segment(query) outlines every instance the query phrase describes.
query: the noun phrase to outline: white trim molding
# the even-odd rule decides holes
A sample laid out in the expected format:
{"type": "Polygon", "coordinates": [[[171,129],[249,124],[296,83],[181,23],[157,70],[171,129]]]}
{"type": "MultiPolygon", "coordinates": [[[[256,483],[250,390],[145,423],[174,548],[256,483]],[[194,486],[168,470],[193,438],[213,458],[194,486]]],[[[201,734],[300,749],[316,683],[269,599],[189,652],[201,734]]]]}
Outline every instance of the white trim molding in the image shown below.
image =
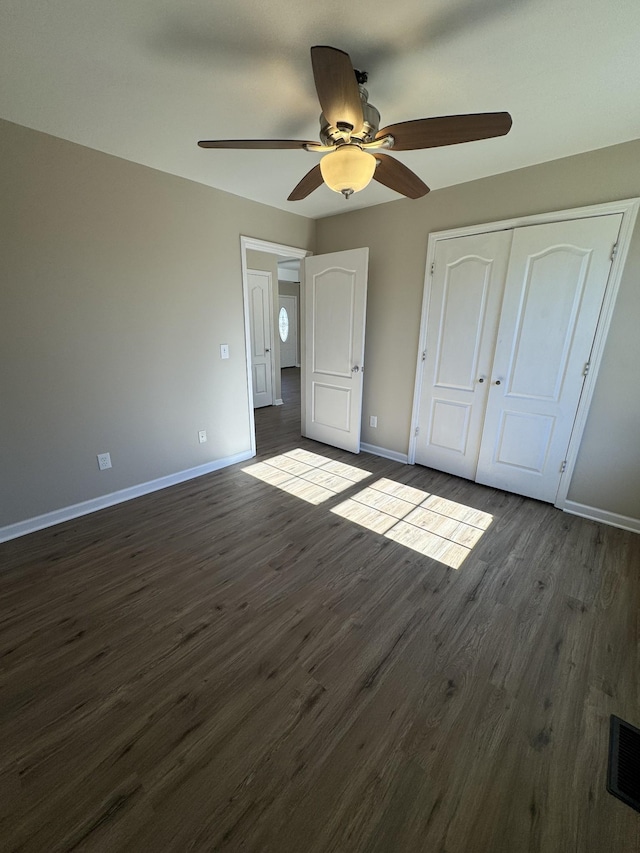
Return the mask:
{"type": "Polygon", "coordinates": [[[387,459],[408,465],[408,458],[407,454],[400,453],[392,450],[361,442],[360,449],[365,452],[387,459]]]}
{"type": "Polygon", "coordinates": [[[276,406],[282,406],[284,401],[283,400],[282,398],[276,398],[274,404],[276,406]]]}
{"type": "Polygon", "coordinates": [[[220,459],[198,466],[101,496],[0,528],[0,543],[95,512],[204,475],[249,459],[255,456],[254,451],[246,451],[235,455],[220,459]]]}
{"type": "Polygon", "coordinates": [[[623,213],[618,240],[593,343],[589,370],[584,383],[568,449],[565,470],[561,477],[558,492],[556,497],[555,506],[564,509],[579,451],[601,363],[619,289],[640,204],[640,198],[614,204],[596,206],[603,208],[602,213],[623,213]]]}
{"type": "Polygon", "coordinates": [[[578,503],[570,500],[565,500],[561,508],[568,513],[594,521],[599,522],[633,532],[640,533],[640,519],[632,518],[578,503]]]}

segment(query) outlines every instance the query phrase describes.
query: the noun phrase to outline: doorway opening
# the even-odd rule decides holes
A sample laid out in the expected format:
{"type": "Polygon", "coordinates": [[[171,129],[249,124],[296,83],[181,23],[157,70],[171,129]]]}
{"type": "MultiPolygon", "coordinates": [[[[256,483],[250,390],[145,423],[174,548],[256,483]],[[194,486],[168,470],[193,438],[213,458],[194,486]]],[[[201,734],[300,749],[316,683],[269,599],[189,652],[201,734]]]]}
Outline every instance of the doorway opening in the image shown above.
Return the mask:
{"type": "Polygon", "coordinates": [[[267,452],[272,437],[279,436],[282,440],[282,431],[291,432],[293,437],[300,437],[300,356],[303,340],[300,319],[300,277],[301,261],[312,253],[304,249],[242,236],[241,241],[241,254],[249,415],[251,427],[252,452],[267,452]]]}

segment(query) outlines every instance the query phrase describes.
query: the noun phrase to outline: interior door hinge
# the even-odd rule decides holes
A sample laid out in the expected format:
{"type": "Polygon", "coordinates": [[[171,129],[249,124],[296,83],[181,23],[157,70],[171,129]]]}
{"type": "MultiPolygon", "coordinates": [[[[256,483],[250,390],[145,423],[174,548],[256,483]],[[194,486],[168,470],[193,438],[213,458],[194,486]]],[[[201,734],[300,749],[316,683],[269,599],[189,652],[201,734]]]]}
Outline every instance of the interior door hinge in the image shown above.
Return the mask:
{"type": "Polygon", "coordinates": [[[616,241],[613,246],[610,257],[610,260],[613,261],[617,253],[618,247],[618,242],[616,241]]]}
{"type": "Polygon", "coordinates": [[[419,434],[420,428],[418,427],[416,427],[414,433],[415,436],[418,436],[419,434]]]}
{"type": "Polygon", "coordinates": [[[426,357],[427,353],[426,348],[422,353],[422,362],[424,362],[426,361],[426,357]]]}
{"type": "Polygon", "coordinates": [[[560,473],[564,473],[566,470],[567,462],[565,459],[561,464],[560,469],[560,473]]]}
{"type": "Polygon", "coordinates": [[[435,270],[435,262],[432,262],[430,270],[430,274],[433,275],[435,270]]]}
{"type": "Polygon", "coordinates": [[[588,375],[590,367],[590,361],[588,361],[587,363],[586,361],[583,371],[583,376],[585,377],[588,375]]]}

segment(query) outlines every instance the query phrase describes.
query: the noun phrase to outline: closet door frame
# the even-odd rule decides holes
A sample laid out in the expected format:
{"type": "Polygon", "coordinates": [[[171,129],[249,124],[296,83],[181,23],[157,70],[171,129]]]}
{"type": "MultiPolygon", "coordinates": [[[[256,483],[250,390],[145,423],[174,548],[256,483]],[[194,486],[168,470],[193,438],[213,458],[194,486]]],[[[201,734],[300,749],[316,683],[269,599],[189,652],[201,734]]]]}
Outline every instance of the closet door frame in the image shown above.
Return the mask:
{"type": "Polygon", "coordinates": [[[428,243],[421,319],[408,456],[408,463],[415,464],[419,410],[422,390],[423,356],[427,347],[427,322],[430,300],[431,278],[438,241],[465,236],[518,228],[539,224],[565,221],[617,213],[622,213],[622,222],[594,340],[590,366],[576,414],[565,466],[554,506],[564,509],[596,382],[633,231],[640,206],[640,198],[632,198],[613,202],[516,218],[473,226],[430,233],[428,243]]]}

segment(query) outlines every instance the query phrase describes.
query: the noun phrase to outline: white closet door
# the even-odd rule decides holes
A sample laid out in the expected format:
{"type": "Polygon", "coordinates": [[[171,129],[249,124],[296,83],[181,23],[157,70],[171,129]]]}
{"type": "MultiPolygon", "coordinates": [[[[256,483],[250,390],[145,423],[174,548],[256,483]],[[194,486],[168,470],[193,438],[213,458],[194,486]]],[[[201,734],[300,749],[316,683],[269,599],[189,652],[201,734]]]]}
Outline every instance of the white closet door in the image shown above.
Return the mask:
{"type": "Polygon", "coordinates": [[[513,231],[509,230],[439,241],[436,247],[434,271],[431,280],[427,326],[427,339],[419,413],[419,430],[416,447],[416,463],[467,478],[475,479],[503,291],[513,231]]]}
{"type": "Polygon", "coordinates": [[[622,217],[617,214],[565,222],[524,227],[514,232],[476,479],[480,483],[550,502],[555,499],[584,380],[584,370],[589,358],[610,269],[612,248],[617,239],[622,217]]]}

